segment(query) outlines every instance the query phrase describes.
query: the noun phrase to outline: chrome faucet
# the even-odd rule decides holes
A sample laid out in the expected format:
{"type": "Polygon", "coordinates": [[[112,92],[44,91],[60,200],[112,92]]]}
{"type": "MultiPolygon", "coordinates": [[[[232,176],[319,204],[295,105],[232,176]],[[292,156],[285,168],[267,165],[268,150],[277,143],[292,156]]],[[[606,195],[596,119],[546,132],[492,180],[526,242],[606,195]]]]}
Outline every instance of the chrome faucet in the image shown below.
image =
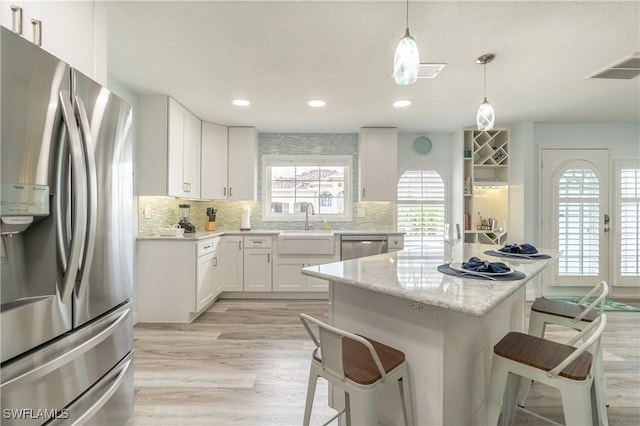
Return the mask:
{"type": "Polygon", "coordinates": [[[312,203],[308,203],[306,204],[305,213],[305,230],[309,230],[310,228],[308,221],[309,215],[309,207],[311,207],[311,214],[314,215],[315,215],[315,210],[312,203]]]}

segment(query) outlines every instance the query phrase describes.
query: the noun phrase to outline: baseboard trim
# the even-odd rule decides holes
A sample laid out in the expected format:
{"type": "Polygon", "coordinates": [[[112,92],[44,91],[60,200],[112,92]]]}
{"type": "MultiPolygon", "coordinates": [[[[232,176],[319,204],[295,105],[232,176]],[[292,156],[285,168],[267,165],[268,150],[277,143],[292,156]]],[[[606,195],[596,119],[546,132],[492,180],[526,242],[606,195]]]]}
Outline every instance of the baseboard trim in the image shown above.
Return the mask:
{"type": "Polygon", "coordinates": [[[317,299],[324,300],[328,299],[328,292],[222,292],[218,298],[221,299],[269,299],[312,300],[317,299]]]}

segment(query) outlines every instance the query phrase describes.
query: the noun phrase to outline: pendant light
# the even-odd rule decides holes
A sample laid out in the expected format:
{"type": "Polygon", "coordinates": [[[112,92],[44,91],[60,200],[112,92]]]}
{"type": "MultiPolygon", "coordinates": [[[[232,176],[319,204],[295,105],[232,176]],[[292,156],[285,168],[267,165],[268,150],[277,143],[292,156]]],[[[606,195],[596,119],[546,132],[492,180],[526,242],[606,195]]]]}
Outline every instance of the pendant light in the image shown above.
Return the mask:
{"type": "Polygon", "coordinates": [[[477,64],[482,64],[484,68],[484,99],[477,112],[476,121],[478,130],[492,130],[495,122],[495,113],[491,103],[488,102],[486,95],[486,64],[492,62],[495,57],[493,54],[486,54],[479,57],[476,61],[477,64]]]}
{"type": "Polygon", "coordinates": [[[414,39],[410,34],[409,29],[409,23],[408,18],[409,14],[408,10],[409,10],[408,0],[407,0],[406,13],[406,20],[407,24],[404,37],[401,39],[396,49],[394,59],[394,78],[397,85],[408,85],[412,84],[416,81],[419,69],[420,62],[418,49],[414,39]]]}

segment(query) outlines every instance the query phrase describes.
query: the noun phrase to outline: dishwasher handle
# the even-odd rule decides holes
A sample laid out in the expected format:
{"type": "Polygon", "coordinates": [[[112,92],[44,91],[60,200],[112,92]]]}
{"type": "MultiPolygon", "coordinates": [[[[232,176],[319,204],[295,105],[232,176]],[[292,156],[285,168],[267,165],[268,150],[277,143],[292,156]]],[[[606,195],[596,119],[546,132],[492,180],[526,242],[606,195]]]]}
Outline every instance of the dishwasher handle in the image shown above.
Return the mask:
{"type": "Polygon", "coordinates": [[[388,236],[384,235],[344,235],[341,237],[341,241],[386,241],[388,240],[388,236]]]}

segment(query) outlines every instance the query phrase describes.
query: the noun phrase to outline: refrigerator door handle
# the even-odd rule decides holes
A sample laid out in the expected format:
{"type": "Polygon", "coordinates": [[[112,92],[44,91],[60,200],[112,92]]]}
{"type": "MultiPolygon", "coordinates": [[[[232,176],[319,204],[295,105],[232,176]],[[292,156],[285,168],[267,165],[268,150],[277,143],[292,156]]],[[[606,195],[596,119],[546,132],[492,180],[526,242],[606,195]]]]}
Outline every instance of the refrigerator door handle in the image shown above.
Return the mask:
{"type": "MultiPolygon", "coordinates": [[[[71,298],[78,272],[86,235],[87,216],[86,209],[87,180],[80,137],[68,91],[60,91],[59,96],[63,119],[69,136],[71,160],[72,194],[72,210],[71,214],[72,224],[71,247],[68,261],[65,270],[61,272],[63,276],[61,290],[62,301],[67,304],[71,302],[71,298]]],[[[58,220],[65,220],[59,216],[58,220]]]]}
{"type": "Polygon", "coordinates": [[[93,149],[93,143],[88,118],[84,104],[80,98],[76,96],[75,103],[80,125],[80,135],[82,138],[82,144],[86,161],[86,166],[88,189],[87,205],[88,209],[87,233],[84,250],[84,254],[80,269],[80,279],[76,281],[82,286],[88,282],[88,276],[93,259],[96,238],[97,218],[97,179],[96,164],[93,149]]]}
{"type": "Polygon", "coordinates": [[[99,332],[89,339],[79,345],[59,356],[35,368],[25,372],[13,378],[8,379],[3,377],[0,386],[0,392],[4,393],[8,393],[23,386],[28,383],[34,382],[69,362],[71,360],[87,352],[99,344],[112,335],[114,330],[125,320],[130,313],[131,309],[129,308],[121,312],[116,319],[103,330],[99,332]]]}
{"type": "Polygon", "coordinates": [[[69,174],[68,165],[68,138],[66,126],[61,126],[61,128],[56,156],[55,171],[55,194],[59,194],[53,200],[53,208],[55,211],[55,224],[56,230],[57,252],[60,264],[59,271],[66,271],[69,257],[69,245],[66,237],[68,234],[68,228],[66,218],[66,210],[65,206],[68,205],[68,198],[63,195],[67,193],[68,179],[69,174]]]}

